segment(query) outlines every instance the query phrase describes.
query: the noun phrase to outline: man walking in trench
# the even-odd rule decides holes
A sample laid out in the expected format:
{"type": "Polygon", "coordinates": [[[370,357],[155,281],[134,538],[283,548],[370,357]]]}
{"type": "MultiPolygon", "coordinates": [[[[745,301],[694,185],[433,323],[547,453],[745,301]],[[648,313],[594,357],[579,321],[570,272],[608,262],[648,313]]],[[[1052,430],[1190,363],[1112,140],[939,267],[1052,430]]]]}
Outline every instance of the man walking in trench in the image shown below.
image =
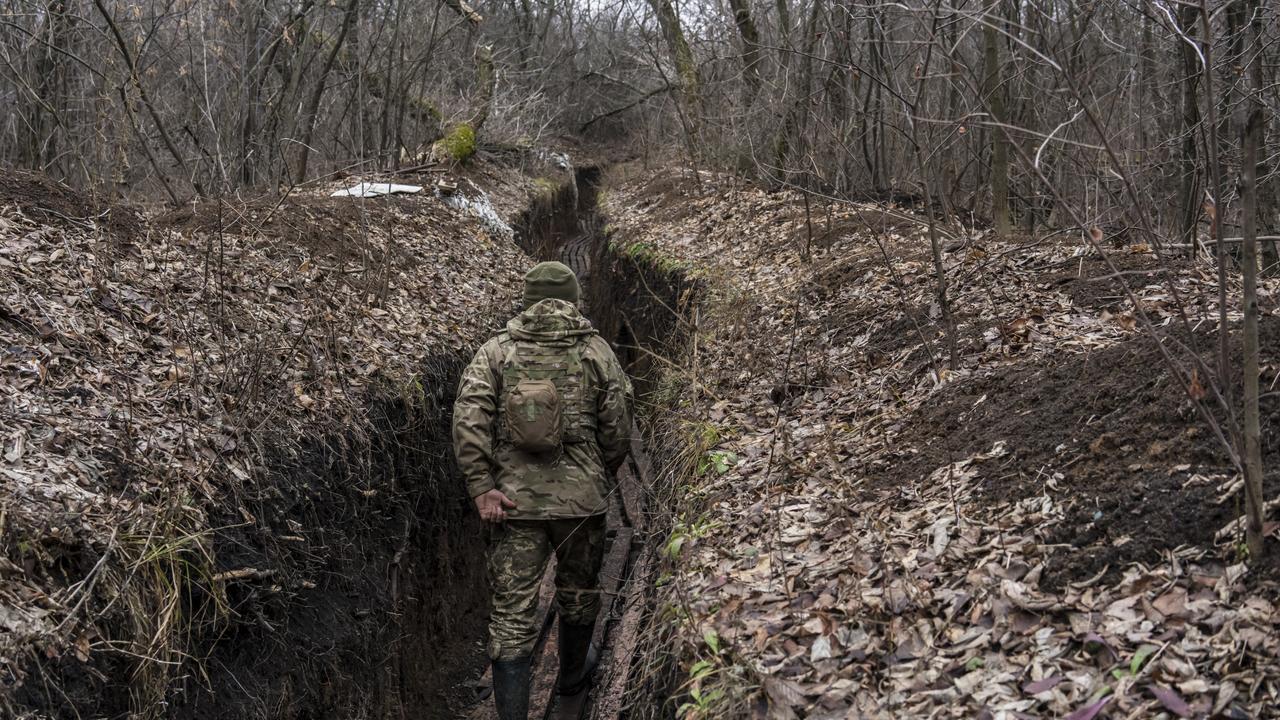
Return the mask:
{"type": "Polygon", "coordinates": [[[495,702],[500,720],[527,720],[531,656],[539,631],[536,617],[540,580],[553,552],[556,559],[556,606],[559,618],[559,707],[562,718],[577,717],[584,702],[595,660],[591,639],[599,606],[598,577],[604,551],[605,515],[616,472],[628,455],[630,434],[629,381],[610,347],[576,308],[581,292],[574,273],[563,264],[547,261],[532,268],[525,277],[523,311],[503,331],[483,345],[463,373],[454,409],[453,440],[459,465],[482,519],[494,526],[487,556],[493,608],[490,620],[488,652],[491,659],[495,702]]]}

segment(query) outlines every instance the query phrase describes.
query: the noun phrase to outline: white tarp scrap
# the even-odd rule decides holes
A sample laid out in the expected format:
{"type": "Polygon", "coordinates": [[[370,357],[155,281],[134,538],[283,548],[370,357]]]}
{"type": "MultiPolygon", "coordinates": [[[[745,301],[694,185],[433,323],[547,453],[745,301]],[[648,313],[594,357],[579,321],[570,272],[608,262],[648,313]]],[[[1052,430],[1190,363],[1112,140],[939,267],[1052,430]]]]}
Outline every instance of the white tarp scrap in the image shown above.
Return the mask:
{"type": "Polygon", "coordinates": [[[401,193],[418,193],[422,191],[422,186],[387,183],[377,183],[363,182],[352,187],[333,192],[330,197],[373,197],[401,193]]]}

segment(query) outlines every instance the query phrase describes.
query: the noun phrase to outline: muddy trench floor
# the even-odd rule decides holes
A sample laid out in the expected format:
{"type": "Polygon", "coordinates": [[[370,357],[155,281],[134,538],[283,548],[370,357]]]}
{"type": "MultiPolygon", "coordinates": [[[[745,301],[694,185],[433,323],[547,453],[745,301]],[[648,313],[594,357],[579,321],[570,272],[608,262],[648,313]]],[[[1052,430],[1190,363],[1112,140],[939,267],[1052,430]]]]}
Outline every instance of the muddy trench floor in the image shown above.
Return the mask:
{"type": "MultiPolygon", "coordinates": [[[[640,482],[636,479],[638,470],[630,465],[619,474],[619,492],[608,513],[606,538],[608,542],[600,576],[602,603],[593,640],[600,653],[593,690],[585,717],[605,716],[600,707],[611,700],[598,693],[606,677],[618,669],[607,667],[612,658],[625,659],[629,653],[614,642],[618,625],[622,621],[624,608],[622,601],[628,574],[638,550],[639,539],[630,520],[631,513],[640,513],[640,482]]],[[[555,563],[553,557],[547,567],[540,590],[538,620],[541,633],[535,650],[531,684],[530,718],[549,717],[556,707],[556,690],[559,674],[558,643],[558,625],[553,604],[555,563]]],[[[497,720],[493,704],[491,671],[486,664],[483,674],[470,681],[458,694],[470,699],[460,716],[473,720],[497,720]]]]}

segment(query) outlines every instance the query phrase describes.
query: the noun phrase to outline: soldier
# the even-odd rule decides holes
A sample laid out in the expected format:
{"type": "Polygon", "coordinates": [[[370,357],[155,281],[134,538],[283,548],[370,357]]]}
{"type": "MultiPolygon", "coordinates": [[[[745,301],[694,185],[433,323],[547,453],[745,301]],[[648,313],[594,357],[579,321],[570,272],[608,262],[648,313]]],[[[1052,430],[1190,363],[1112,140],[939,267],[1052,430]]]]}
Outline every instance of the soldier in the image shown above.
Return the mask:
{"type": "Polygon", "coordinates": [[[552,553],[556,556],[556,602],[559,619],[559,706],[562,717],[576,717],[584,701],[595,659],[591,639],[600,602],[597,577],[603,558],[606,510],[615,474],[628,455],[631,423],[629,408],[630,382],[611,349],[576,307],[581,291],[573,271],[561,263],[547,262],[534,266],[525,277],[523,312],[507,323],[507,329],[484,344],[463,373],[454,409],[453,436],[456,457],[482,520],[493,524],[487,559],[492,595],[488,650],[492,663],[494,694],[499,720],[526,720],[528,708],[531,656],[538,634],[536,612],[541,578],[552,553]]]}

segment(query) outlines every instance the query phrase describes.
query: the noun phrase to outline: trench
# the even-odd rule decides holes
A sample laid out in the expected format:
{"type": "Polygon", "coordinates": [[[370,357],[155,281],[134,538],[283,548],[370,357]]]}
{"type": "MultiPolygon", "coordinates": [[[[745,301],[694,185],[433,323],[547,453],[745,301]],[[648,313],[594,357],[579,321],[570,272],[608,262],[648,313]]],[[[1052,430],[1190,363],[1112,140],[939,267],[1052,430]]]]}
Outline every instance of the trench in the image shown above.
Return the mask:
{"type": "MultiPolygon", "coordinates": [[[[182,561],[142,569],[163,571],[165,584],[179,597],[171,615],[182,627],[185,663],[140,662],[98,652],[85,664],[69,653],[42,661],[30,671],[40,680],[19,686],[9,707],[0,702],[0,718],[10,706],[19,718],[250,718],[255,719],[455,717],[469,699],[458,697],[458,686],[484,662],[477,644],[487,613],[482,554],[474,541],[482,532],[453,460],[449,428],[454,391],[465,358],[446,353],[427,358],[414,388],[382,388],[369,398],[364,419],[339,436],[264,438],[266,467],[261,476],[222,485],[218,504],[207,509],[202,552],[174,554],[182,561]]],[[[125,644],[134,640],[138,620],[128,600],[111,604],[94,623],[101,637],[125,644]]]]}
{"type": "MultiPolygon", "coordinates": [[[[454,464],[449,428],[456,381],[467,358],[442,353],[421,368],[421,385],[415,392],[384,393],[370,400],[371,427],[367,433],[317,439],[276,454],[265,486],[246,488],[237,503],[260,522],[248,525],[229,510],[214,544],[219,566],[270,568],[272,580],[232,583],[228,590],[229,618],[203,626],[203,677],[194,676],[174,682],[167,716],[203,719],[218,717],[307,718],[493,718],[484,650],[488,606],[482,529],[454,464]],[[305,543],[280,541],[301,534],[305,543]],[[320,578],[313,584],[292,578],[320,578]]],[[[684,342],[676,314],[691,295],[688,280],[614,251],[597,204],[604,173],[600,167],[576,168],[572,181],[534,199],[516,224],[516,242],[533,260],[562,260],[577,272],[583,289],[583,312],[614,348],[636,387],[638,423],[644,425],[665,357],[677,356],[684,342]]],[[[632,461],[623,469],[609,515],[608,546],[601,576],[604,601],[595,632],[601,658],[584,718],[625,717],[652,586],[654,522],[645,501],[655,471],[636,427],[632,461]]],[[[550,716],[557,676],[556,639],[549,572],[544,588],[530,718],[550,716]]]]}
{"type": "MultiPolygon", "coordinates": [[[[481,527],[453,459],[449,428],[454,394],[465,357],[446,352],[427,359],[412,387],[386,387],[370,393],[365,419],[340,436],[260,438],[267,450],[263,475],[218,488],[225,499],[208,511],[208,567],[194,563],[172,569],[180,587],[186,661],[168,666],[113,660],[85,666],[67,655],[32,669],[44,682],[24,685],[14,700],[33,717],[246,718],[422,718],[493,717],[484,690],[484,643],[488,610],[481,527]]],[[[639,424],[646,424],[663,357],[676,355],[683,343],[676,315],[693,286],[683,278],[614,252],[597,205],[603,169],[588,167],[575,170],[573,180],[534,200],[517,224],[517,242],[533,259],[562,259],[579,273],[584,291],[583,311],[614,347],[636,387],[639,424]]],[[[655,563],[653,508],[645,506],[655,472],[636,429],[632,459],[622,473],[609,518],[609,546],[602,578],[605,600],[595,635],[602,654],[585,718],[627,717],[655,563]]],[[[554,620],[547,598],[532,718],[549,714],[556,673],[554,620]]],[[[129,641],[132,626],[122,607],[98,626],[104,637],[129,641]]]]}
{"type": "MultiPolygon", "coordinates": [[[[595,166],[576,169],[573,181],[534,202],[518,223],[516,239],[523,250],[535,260],[559,260],[574,270],[583,289],[582,310],[605,339],[609,340],[635,387],[637,409],[631,457],[618,476],[617,492],[611,497],[606,536],[608,541],[599,583],[603,601],[593,640],[601,655],[583,717],[595,720],[631,717],[636,694],[632,692],[646,623],[651,614],[650,593],[656,561],[654,537],[663,530],[648,505],[655,476],[654,462],[645,447],[641,426],[648,423],[654,405],[650,402],[662,372],[662,359],[677,354],[685,341],[676,314],[682,302],[688,302],[694,286],[685,279],[620,254],[611,246],[598,200],[603,182],[603,169],[595,166]]],[[[551,718],[556,708],[554,692],[558,676],[552,573],[546,573],[540,595],[539,615],[542,631],[535,649],[530,718],[551,718]]],[[[478,697],[465,716],[471,720],[495,719],[486,675],[474,684],[478,697]]]]}
{"type": "Polygon", "coordinates": [[[316,439],[274,453],[268,483],[241,489],[236,511],[216,520],[215,554],[221,567],[264,569],[271,576],[227,585],[225,618],[202,628],[201,643],[211,647],[200,660],[205,678],[193,675],[172,684],[169,717],[194,718],[453,717],[466,700],[456,688],[483,660],[474,642],[483,631],[486,612],[482,557],[471,540],[482,532],[451,455],[450,418],[454,392],[465,358],[441,353],[423,364],[418,388],[384,393],[370,400],[368,432],[316,439]],[[259,522],[244,523],[243,511],[259,522]]]}
{"type": "Polygon", "coordinates": [[[636,386],[636,397],[642,401],[651,395],[661,371],[663,359],[679,356],[686,341],[679,318],[686,315],[701,286],[677,272],[667,271],[616,249],[609,239],[607,219],[600,210],[599,197],[605,186],[605,168],[590,166],[575,169],[573,182],[563,184],[555,193],[535,200],[516,226],[516,241],[534,260],[559,260],[570,266],[579,277],[583,290],[583,311],[604,338],[610,341],[636,386]]]}

